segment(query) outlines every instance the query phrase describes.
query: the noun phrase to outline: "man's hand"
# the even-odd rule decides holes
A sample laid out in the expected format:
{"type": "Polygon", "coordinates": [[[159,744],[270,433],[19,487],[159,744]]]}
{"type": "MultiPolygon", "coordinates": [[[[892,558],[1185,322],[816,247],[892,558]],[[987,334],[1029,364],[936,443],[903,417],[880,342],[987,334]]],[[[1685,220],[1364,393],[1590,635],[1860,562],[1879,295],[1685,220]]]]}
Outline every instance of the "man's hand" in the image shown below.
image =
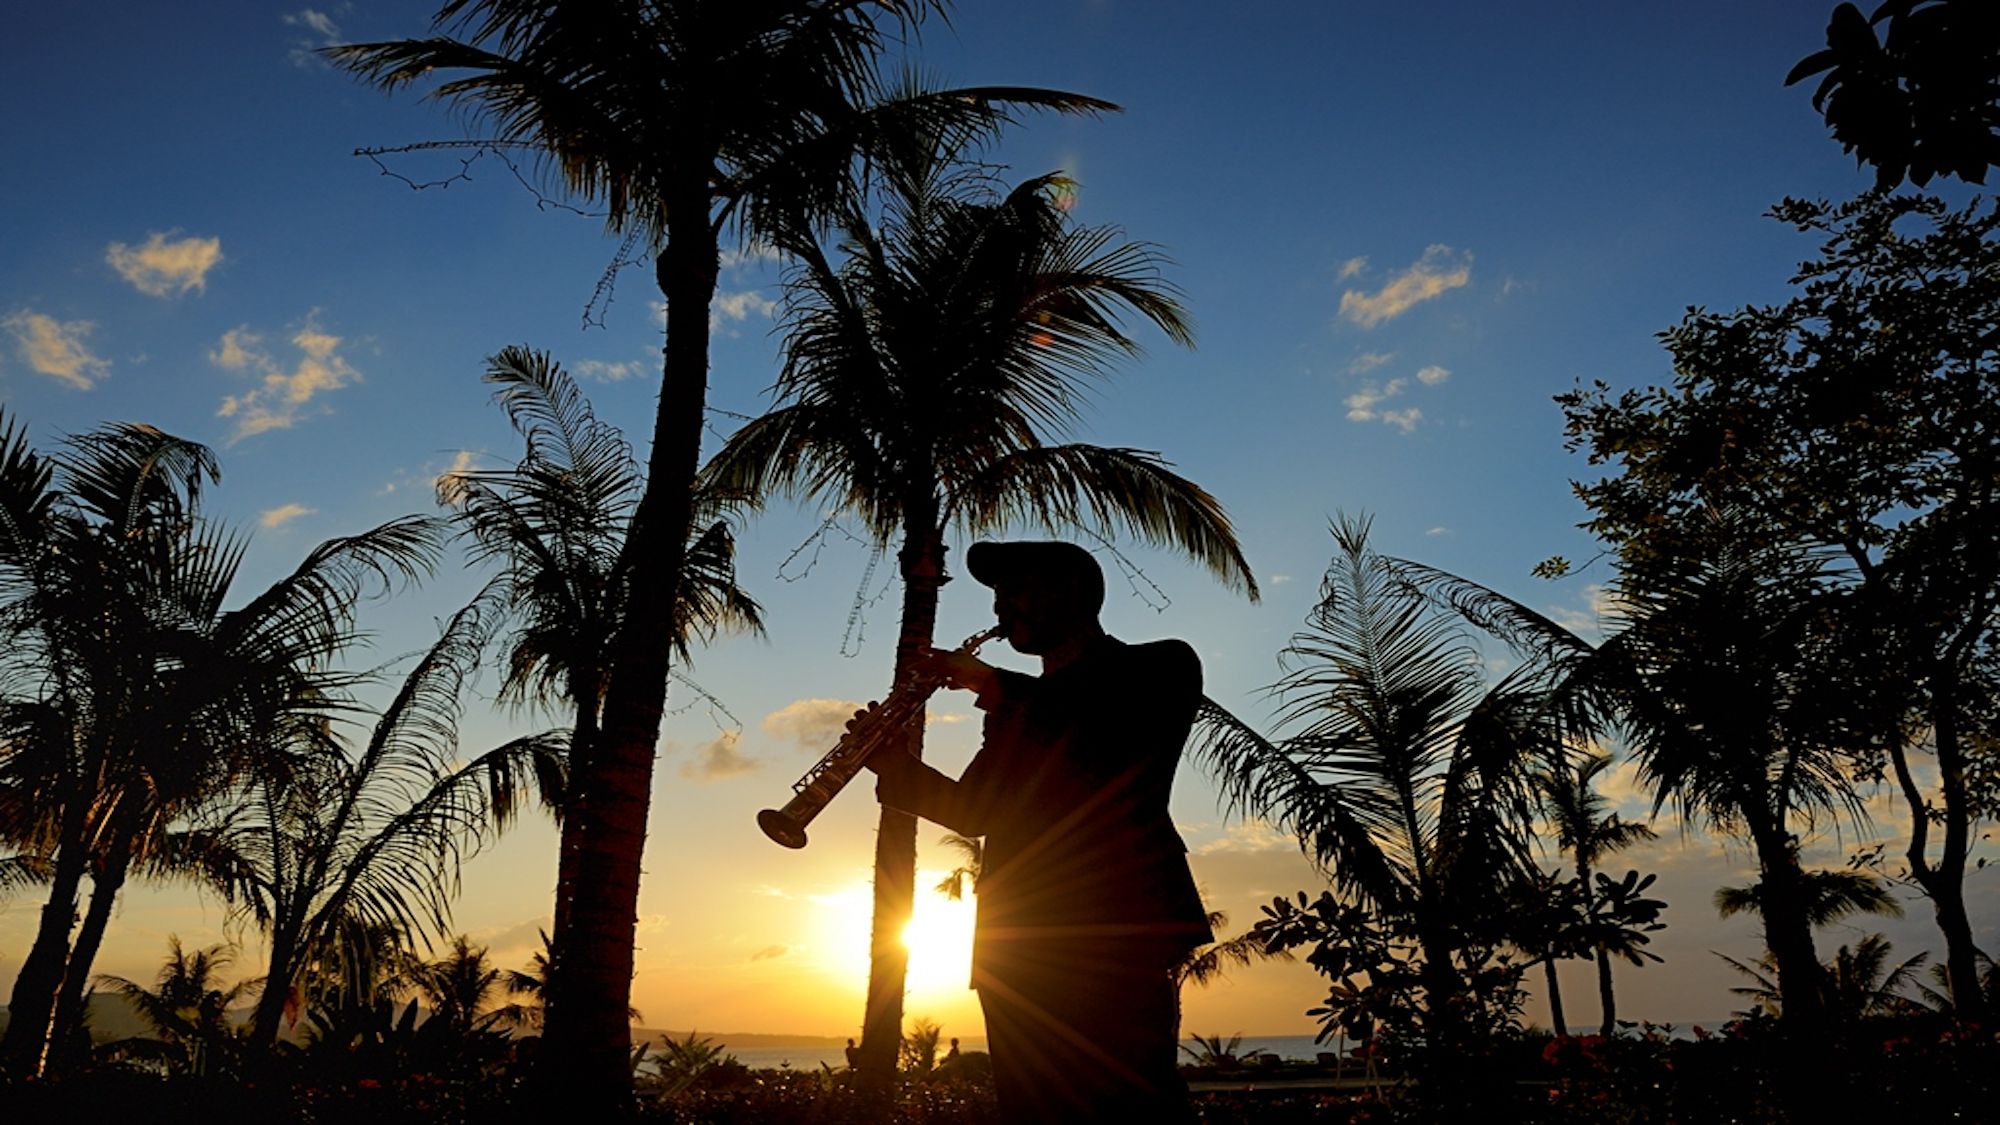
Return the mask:
{"type": "Polygon", "coordinates": [[[997,685],[997,670],[972,654],[954,650],[932,650],[920,659],[919,672],[952,688],[971,690],[984,696],[997,685]]]}

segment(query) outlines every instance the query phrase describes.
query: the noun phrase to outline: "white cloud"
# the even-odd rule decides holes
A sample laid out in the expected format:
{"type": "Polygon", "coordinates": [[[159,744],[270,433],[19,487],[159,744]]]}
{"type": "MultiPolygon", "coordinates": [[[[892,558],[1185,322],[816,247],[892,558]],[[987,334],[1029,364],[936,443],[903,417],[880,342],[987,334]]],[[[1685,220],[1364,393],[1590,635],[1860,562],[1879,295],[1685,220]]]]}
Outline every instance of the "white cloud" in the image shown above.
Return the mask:
{"type": "Polygon", "coordinates": [[[840,738],[847,722],[862,705],[852,701],[815,698],[798,700],[766,716],[760,724],[764,731],[778,738],[795,740],[802,746],[824,752],[840,738]]]}
{"type": "Polygon", "coordinates": [[[1272,585],[1281,585],[1294,581],[1293,576],[1286,574],[1274,574],[1267,577],[1267,582],[1272,585]]]}
{"type": "Polygon", "coordinates": [[[1364,256],[1359,256],[1347,260],[1342,263],[1337,275],[1337,280],[1348,280],[1357,276],[1365,270],[1368,259],[1364,256]]]}
{"type": "Polygon", "coordinates": [[[680,774],[684,779],[700,782],[715,781],[754,772],[759,768],[759,763],[741,754],[739,750],[742,732],[733,730],[723,732],[714,739],[696,748],[692,759],[682,763],[680,774]]]}
{"type": "Polygon", "coordinates": [[[192,289],[205,290],[205,279],[208,272],[222,260],[219,238],[184,238],[170,242],[166,240],[175,232],[150,232],[145,243],[135,248],[119,242],[109,243],[105,259],[120,276],[144,294],[160,297],[183,294],[192,289]]]}
{"type": "Polygon", "coordinates": [[[476,460],[476,454],[468,450],[460,450],[455,455],[451,464],[432,479],[432,490],[441,497],[449,497],[452,491],[452,483],[458,478],[471,470],[476,460]]]}
{"type": "Polygon", "coordinates": [[[229,443],[273,429],[290,428],[300,420],[317,397],[360,380],[362,376],[337,351],[343,339],[320,330],[310,313],[305,324],[289,341],[302,354],[288,369],[264,348],[263,338],[243,326],[226,333],[209,359],[226,370],[260,375],[260,385],[244,394],[226,397],[217,414],[237,422],[229,443]]]}
{"type": "Polygon", "coordinates": [[[753,289],[737,292],[717,292],[711,304],[710,321],[712,331],[724,330],[731,323],[743,323],[754,315],[768,318],[776,314],[777,302],[764,296],[761,291],[753,289]]]}
{"type": "Polygon", "coordinates": [[[1450,528],[1442,526],[1437,526],[1426,530],[1425,535],[1430,537],[1447,536],[1453,534],[1450,528]]]}
{"type": "Polygon", "coordinates": [[[782,260],[782,256],[774,246],[766,243],[753,243],[747,247],[739,248],[730,247],[722,249],[720,253],[720,266],[726,270],[739,271],[769,263],[776,263],[782,260]]]}
{"type": "Polygon", "coordinates": [[[1400,410],[1386,410],[1380,413],[1381,420],[1386,424],[1397,426],[1404,433],[1411,433],[1423,419],[1422,411],[1415,406],[1400,410]]]}
{"type": "Polygon", "coordinates": [[[1422,368],[1416,373],[1416,378],[1422,383],[1429,386],[1439,385],[1447,381],[1451,375],[1451,371],[1441,366],[1435,365],[1430,365],[1422,368]]]}
{"type": "Polygon", "coordinates": [[[1373,422],[1382,416],[1375,406],[1402,393],[1402,389],[1411,382],[1405,378],[1392,378],[1388,383],[1366,382],[1353,394],[1348,394],[1348,421],[1353,422],[1373,422]]]}
{"type": "Polygon", "coordinates": [[[1379,367],[1389,362],[1395,358],[1395,352],[1370,352],[1358,356],[1349,363],[1345,371],[1350,374],[1361,374],[1379,367]]]}
{"type": "MultiPolygon", "coordinates": [[[[307,7],[297,12],[282,15],[281,19],[288,26],[300,28],[309,33],[309,37],[298,40],[288,55],[296,65],[305,66],[323,64],[316,52],[318,48],[341,45],[344,41],[340,29],[328,13],[307,7]]],[[[340,9],[344,15],[348,5],[342,4],[340,9]]]]}
{"type": "Polygon", "coordinates": [[[280,507],[264,511],[259,518],[260,526],[269,529],[274,529],[302,516],[315,513],[315,510],[296,503],[290,503],[280,507]]]}
{"type": "Polygon", "coordinates": [[[641,361],[608,362],[595,360],[584,360],[571,365],[571,371],[578,376],[605,383],[614,383],[638,376],[651,374],[659,369],[653,364],[641,361]]]}
{"type": "Polygon", "coordinates": [[[60,322],[46,315],[22,310],[0,321],[0,325],[13,336],[22,359],[36,372],[54,377],[78,389],[89,389],[109,372],[110,363],[91,352],[84,341],[96,326],[87,320],[60,322]]]}
{"type": "Polygon", "coordinates": [[[1469,283],[1472,258],[1471,252],[1456,253],[1448,246],[1437,244],[1427,248],[1419,260],[1402,273],[1395,276],[1374,294],[1351,289],[1341,296],[1339,316],[1367,329],[1400,315],[1416,305],[1469,283]]]}

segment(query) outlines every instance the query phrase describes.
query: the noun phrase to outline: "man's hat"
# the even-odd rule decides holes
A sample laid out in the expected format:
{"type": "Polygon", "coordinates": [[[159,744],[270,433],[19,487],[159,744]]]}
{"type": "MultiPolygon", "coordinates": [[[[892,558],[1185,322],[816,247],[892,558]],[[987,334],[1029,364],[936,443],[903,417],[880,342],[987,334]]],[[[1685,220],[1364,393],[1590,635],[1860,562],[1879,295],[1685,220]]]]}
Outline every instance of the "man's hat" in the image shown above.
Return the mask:
{"type": "Polygon", "coordinates": [[[1073,543],[1060,541],[975,542],[966,552],[965,561],[968,572],[981,584],[991,587],[1022,579],[1034,579],[1072,585],[1082,594],[1089,608],[1094,611],[1103,604],[1105,588],[1102,571],[1092,553],[1073,543]]]}

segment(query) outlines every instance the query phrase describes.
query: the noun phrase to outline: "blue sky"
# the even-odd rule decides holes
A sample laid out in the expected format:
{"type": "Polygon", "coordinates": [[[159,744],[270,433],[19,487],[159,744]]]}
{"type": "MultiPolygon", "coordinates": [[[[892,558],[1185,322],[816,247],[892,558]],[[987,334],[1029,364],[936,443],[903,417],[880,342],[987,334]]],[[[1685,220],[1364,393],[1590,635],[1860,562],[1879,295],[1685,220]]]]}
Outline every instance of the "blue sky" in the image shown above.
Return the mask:
{"type": "MultiPolygon", "coordinates": [[[[995,155],[1016,179],[1060,169],[1081,182],[1076,216],[1161,246],[1198,326],[1193,351],[1149,337],[1147,356],[1098,389],[1081,440],[1158,450],[1228,505],[1267,596],[1253,607],[1166,556],[1131,548],[1145,597],[1113,577],[1107,624],[1132,639],[1182,635],[1204,655],[1210,695],[1257,718],[1281,648],[1314,600],[1334,512],[1373,515],[1377,547],[1489,583],[1533,605],[1585,621],[1601,566],[1556,584],[1528,577],[1540,559],[1595,555],[1566,482],[1588,468],[1564,450],[1554,395],[1592,378],[1625,387],[1669,377],[1656,336],[1690,307],[1776,300],[1810,244],[1760,214],[1784,195],[1846,197],[1867,185],[1783,74],[1819,45],[1830,3],[1189,3],[1178,0],[962,0],[950,25],[929,23],[915,55],[954,83],[1045,84],[1124,105],[1102,120],[1029,119],[995,155]]],[[[435,105],[365,89],[316,60],[313,47],[422,34],[428,4],[351,2],[325,6],[237,3],[41,5],[13,13],[1,56],[0,403],[44,444],[111,419],[147,422],[217,447],[226,473],[213,508],[255,535],[246,583],[275,578],[320,540],[431,507],[432,481],[455,465],[505,463],[519,452],[478,380],[483,357],[515,342],[549,350],[579,375],[601,414],[644,444],[657,385],[658,320],[648,270],[625,270],[587,328],[586,307],[617,251],[594,219],[543,206],[501,162],[432,155],[389,162],[402,178],[451,183],[419,192],[352,151],[464,135],[435,105]]],[[[855,897],[865,878],[872,805],[853,793],[824,817],[805,853],[780,852],[751,823],[828,744],[824,719],[887,685],[895,596],[862,547],[837,534],[803,553],[820,515],[781,504],[743,534],[742,578],[770,609],[769,642],[729,641],[700,656],[694,675],[727,713],[678,688],[659,766],[636,1000],[653,1025],[848,1034],[860,1015],[855,897]]],[[[1730,976],[1706,951],[1754,954],[1754,925],[1715,922],[1706,896],[1748,866],[1744,855],[1667,823],[1664,842],[1632,858],[1669,892],[1668,964],[1626,973],[1628,1014],[1685,1023],[1726,1014],[1730,976]]],[[[1175,799],[1210,897],[1245,924],[1268,897],[1317,885],[1288,843],[1222,817],[1204,780],[1189,773],[1175,799]]],[[[774,370],[776,269],[748,254],[724,270],[711,378],[716,433],[763,407],[774,370]]],[[[526,960],[552,884],[552,833],[532,825],[472,863],[459,922],[509,964],[526,960]]],[[[1254,970],[1188,1002],[1190,1031],[1304,1031],[1321,987],[1295,967],[1254,970]]],[[[224,911],[185,893],[136,892],[127,903],[100,967],[148,978],[170,931],[193,943],[219,937],[224,911]]],[[[456,564],[422,590],[368,609],[376,663],[419,647],[474,583],[456,564]]],[[[968,1029],[977,1019],[948,962],[913,993],[910,1012],[968,1029]]],[[[947,589],[941,635],[954,640],[986,624],[983,592],[967,583],[947,589]]],[[[0,905],[0,979],[26,950],[32,903],[0,905]]],[[[474,708],[466,749],[483,749],[530,720],[474,708]]],[[[1934,945],[1921,902],[1888,930],[1902,951],[1934,945]]],[[[935,754],[949,766],[971,752],[968,723],[940,724],[935,754]]],[[[1990,942],[1995,896],[1981,886],[1979,924],[1990,942]]],[[[1579,971],[1571,1018],[1595,1020],[1579,971]]],[[[1836,863],[1853,837],[1823,843],[1836,863]]]]}

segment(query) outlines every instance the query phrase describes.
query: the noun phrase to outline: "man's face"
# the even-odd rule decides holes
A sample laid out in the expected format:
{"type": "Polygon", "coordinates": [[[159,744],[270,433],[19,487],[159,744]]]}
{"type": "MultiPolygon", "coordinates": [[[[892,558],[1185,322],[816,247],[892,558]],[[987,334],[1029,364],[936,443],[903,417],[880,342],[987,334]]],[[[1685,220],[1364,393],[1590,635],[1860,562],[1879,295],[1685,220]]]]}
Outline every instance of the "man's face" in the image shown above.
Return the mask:
{"type": "Polygon", "coordinates": [[[994,589],[994,614],[1010,646],[1024,655],[1045,655],[1073,637],[1078,629],[1094,616],[1081,611],[1078,593],[1068,584],[1052,582],[1038,576],[1027,576],[995,584],[994,589]]]}

